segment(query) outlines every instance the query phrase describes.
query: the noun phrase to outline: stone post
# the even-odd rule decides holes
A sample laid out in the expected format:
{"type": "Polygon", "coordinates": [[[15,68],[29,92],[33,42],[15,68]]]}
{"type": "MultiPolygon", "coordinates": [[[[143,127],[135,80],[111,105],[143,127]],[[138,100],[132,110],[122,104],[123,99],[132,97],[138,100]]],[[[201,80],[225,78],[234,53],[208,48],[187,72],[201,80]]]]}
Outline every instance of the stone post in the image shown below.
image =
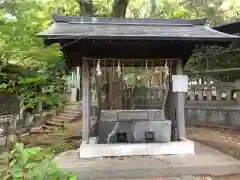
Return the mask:
{"type": "MultiPolygon", "coordinates": [[[[183,92],[177,92],[177,102],[176,113],[177,125],[178,139],[180,140],[185,139],[186,130],[185,129],[185,110],[184,106],[185,102],[185,93],[183,92]]],[[[182,61],[183,60],[179,60],[178,62],[177,60],[176,71],[177,75],[181,75],[183,74],[182,61]]]]}

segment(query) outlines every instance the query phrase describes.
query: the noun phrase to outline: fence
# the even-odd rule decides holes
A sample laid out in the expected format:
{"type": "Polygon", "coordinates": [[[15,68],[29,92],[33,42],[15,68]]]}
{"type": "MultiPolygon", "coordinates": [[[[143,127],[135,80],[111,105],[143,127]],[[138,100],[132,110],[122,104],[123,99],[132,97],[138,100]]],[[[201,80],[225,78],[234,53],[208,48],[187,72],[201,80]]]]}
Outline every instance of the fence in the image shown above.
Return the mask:
{"type": "MultiPolygon", "coordinates": [[[[39,100],[38,99],[36,110],[34,114],[28,113],[24,111],[23,103],[24,102],[20,100],[20,98],[11,94],[1,94],[0,97],[0,128],[5,132],[1,134],[0,135],[0,146],[5,144],[5,140],[7,135],[17,133],[21,134],[22,133],[29,132],[31,127],[33,126],[37,126],[44,123],[46,120],[57,114],[58,113],[56,112],[62,108],[61,104],[57,109],[53,110],[44,109],[44,105],[43,101],[39,100]]],[[[69,89],[65,87],[62,91],[62,94],[66,101],[70,101],[70,94],[69,89]]],[[[43,89],[42,91],[43,93],[47,93],[52,90],[50,88],[48,89],[43,89]]]]}
{"type": "MultiPolygon", "coordinates": [[[[236,83],[230,82],[216,82],[218,83],[200,84],[189,84],[189,91],[186,95],[185,111],[186,123],[187,125],[206,124],[225,125],[236,126],[240,126],[240,108],[239,103],[240,97],[238,94],[238,88],[236,83]]],[[[163,98],[164,90],[156,87],[152,87],[147,90],[143,95],[137,96],[134,101],[135,104],[134,107],[139,109],[144,108],[152,108],[157,109],[161,108],[163,102],[163,98]]],[[[96,101],[96,92],[92,90],[92,101],[96,101]]]]}
{"type": "Polygon", "coordinates": [[[225,125],[236,126],[240,126],[240,113],[239,98],[237,94],[238,86],[237,88],[236,83],[230,82],[224,83],[226,82],[217,82],[219,83],[205,84],[198,84],[190,85],[186,103],[185,107],[186,121],[187,125],[204,124],[225,125]]]}

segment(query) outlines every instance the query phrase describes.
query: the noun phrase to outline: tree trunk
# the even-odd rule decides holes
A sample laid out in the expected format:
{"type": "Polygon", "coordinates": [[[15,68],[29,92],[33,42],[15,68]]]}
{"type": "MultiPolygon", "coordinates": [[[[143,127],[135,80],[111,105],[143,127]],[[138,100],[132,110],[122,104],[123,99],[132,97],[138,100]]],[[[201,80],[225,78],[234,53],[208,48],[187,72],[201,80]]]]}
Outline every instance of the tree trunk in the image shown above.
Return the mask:
{"type": "Polygon", "coordinates": [[[151,0],[151,15],[154,15],[155,14],[157,5],[156,4],[156,0],[151,0]]]}
{"type": "Polygon", "coordinates": [[[87,16],[92,17],[93,15],[93,13],[92,0],[77,0],[80,8],[80,12],[82,16],[87,16]]]}
{"type": "MultiPolygon", "coordinates": [[[[119,89],[119,93],[113,92],[115,94],[112,96],[118,95],[113,103],[113,98],[111,97],[109,104],[112,106],[110,107],[114,107],[118,109],[123,109],[123,89],[122,91],[123,85],[123,81],[122,83],[123,78],[119,78],[119,79],[118,83],[112,83],[115,81],[111,78],[109,78],[110,90],[111,91],[114,89],[119,89]],[[119,96],[121,96],[121,97],[118,101],[119,96]]],[[[126,14],[126,10],[129,2],[129,0],[114,0],[113,4],[112,13],[112,17],[115,17],[124,18],[126,14]]],[[[114,72],[115,75],[116,69],[115,65],[114,68],[113,66],[109,72],[109,77],[112,77],[114,72]]]]}
{"type": "Polygon", "coordinates": [[[119,17],[124,18],[126,13],[127,5],[128,7],[129,0],[114,0],[113,6],[112,10],[113,9],[112,13],[112,17],[119,17]]]}

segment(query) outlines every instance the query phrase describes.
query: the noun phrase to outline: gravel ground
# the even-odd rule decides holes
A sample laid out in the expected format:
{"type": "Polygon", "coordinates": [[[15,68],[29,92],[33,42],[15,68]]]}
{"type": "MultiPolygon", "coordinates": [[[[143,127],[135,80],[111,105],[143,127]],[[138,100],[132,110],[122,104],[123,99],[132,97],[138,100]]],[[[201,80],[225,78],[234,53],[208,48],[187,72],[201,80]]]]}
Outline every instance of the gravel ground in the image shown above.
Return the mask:
{"type": "MultiPolygon", "coordinates": [[[[187,137],[192,140],[202,143],[211,147],[217,149],[222,152],[238,159],[240,159],[240,131],[239,129],[235,129],[216,127],[191,127],[187,129],[187,137]]],[[[240,175],[228,175],[230,176],[216,177],[212,177],[211,176],[212,180],[240,180],[240,175]]]]}
{"type": "Polygon", "coordinates": [[[222,152],[238,159],[240,159],[240,130],[232,129],[217,128],[203,127],[192,127],[187,129],[187,134],[188,138],[198,142],[202,143],[211,147],[219,150],[222,152]]]}

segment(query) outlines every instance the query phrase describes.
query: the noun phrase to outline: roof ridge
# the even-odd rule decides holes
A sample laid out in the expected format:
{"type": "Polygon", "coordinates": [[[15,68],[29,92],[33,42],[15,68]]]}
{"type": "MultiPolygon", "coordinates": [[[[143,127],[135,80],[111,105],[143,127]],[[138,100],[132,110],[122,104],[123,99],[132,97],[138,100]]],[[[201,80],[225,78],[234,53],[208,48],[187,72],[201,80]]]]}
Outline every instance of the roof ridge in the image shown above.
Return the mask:
{"type": "Polygon", "coordinates": [[[54,13],[52,17],[55,22],[70,23],[80,23],[84,24],[91,23],[99,24],[103,23],[108,24],[135,24],[133,25],[139,24],[148,25],[146,24],[155,25],[185,25],[183,26],[190,25],[205,25],[207,19],[194,19],[190,20],[180,19],[155,19],[131,18],[119,18],[113,17],[105,18],[93,17],[73,16],[60,16],[55,14],[54,13]]]}
{"type": "Polygon", "coordinates": [[[107,22],[79,22],[71,21],[73,22],[69,22],[69,24],[81,24],[92,25],[90,24],[97,25],[118,25],[133,26],[176,26],[181,27],[185,26],[190,27],[195,26],[192,24],[176,24],[166,23],[168,22],[164,23],[158,23],[160,24],[152,23],[130,23],[132,24],[128,23],[114,22],[113,23],[107,22]]]}

